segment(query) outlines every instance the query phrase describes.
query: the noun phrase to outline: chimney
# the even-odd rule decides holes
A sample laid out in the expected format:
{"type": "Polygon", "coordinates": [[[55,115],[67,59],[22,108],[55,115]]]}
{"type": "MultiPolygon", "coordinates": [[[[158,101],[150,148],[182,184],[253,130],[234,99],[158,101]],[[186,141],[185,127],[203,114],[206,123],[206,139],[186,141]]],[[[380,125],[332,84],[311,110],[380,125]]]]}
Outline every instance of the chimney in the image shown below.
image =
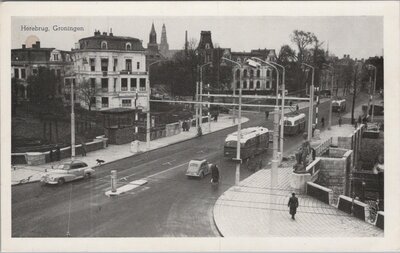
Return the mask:
{"type": "Polygon", "coordinates": [[[111,27],[110,30],[109,36],[113,36],[112,29],[111,27]]]}
{"type": "Polygon", "coordinates": [[[100,31],[95,30],[94,34],[95,36],[99,36],[100,35],[100,31]]]}
{"type": "Polygon", "coordinates": [[[40,41],[36,41],[36,48],[40,48],[40,41]]]}
{"type": "Polygon", "coordinates": [[[106,36],[107,36],[107,32],[103,32],[103,35],[106,36]]]}
{"type": "Polygon", "coordinates": [[[345,59],[346,58],[346,54],[344,54],[343,58],[345,59]]]}
{"type": "Polygon", "coordinates": [[[26,47],[26,45],[24,44],[22,44],[22,49],[25,49],[26,47]]]}

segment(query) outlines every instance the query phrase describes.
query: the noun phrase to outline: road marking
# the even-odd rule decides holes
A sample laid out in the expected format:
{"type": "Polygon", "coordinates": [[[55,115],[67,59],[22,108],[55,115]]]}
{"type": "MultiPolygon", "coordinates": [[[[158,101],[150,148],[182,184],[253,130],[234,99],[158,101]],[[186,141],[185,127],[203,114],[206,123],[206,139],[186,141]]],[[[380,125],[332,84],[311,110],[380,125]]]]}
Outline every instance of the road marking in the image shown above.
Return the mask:
{"type": "Polygon", "coordinates": [[[172,165],[172,162],[176,161],[176,159],[169,161],[162,164],[163,165],[172,165]]]}
{"type": "Polygon", "coordinates": [[[186,165],[189,163],[187,162],[182,164],[181,164],[168,169],[164,170],[160,172],[158,172],[154,174],[150,175],[144,178],[149,178],[154,177],[158,175],[162,174],[168,171],[173,170],[180,167],[184,165],[186,165]]]}
{"type": "Polygon", "coordinates": [[[132,190],[145,184],[147,184],[147,180],[144,180],[140,179],[142,180],[137,180],[130,182],[127,184],[118,188],[117,188],[115,192],[113,192],[110,190],[106,192],[105,191],[105,195],[110,196],[119,195],[127,192],[132,190]]]}

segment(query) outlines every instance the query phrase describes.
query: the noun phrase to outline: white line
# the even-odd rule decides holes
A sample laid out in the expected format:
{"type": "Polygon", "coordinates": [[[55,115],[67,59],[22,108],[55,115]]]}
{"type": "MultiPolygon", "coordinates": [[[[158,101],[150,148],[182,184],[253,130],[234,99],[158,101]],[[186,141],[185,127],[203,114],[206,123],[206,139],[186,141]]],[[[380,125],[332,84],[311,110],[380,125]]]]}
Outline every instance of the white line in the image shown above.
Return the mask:
{"type": "Polygon", "coordinates": [[[166,172],[180,167],[184,165],[188,164],[188,162],[181,164],[165,170],[154,174],[150,175],[144,178],[149,178],[162,174],[166,172]]]}

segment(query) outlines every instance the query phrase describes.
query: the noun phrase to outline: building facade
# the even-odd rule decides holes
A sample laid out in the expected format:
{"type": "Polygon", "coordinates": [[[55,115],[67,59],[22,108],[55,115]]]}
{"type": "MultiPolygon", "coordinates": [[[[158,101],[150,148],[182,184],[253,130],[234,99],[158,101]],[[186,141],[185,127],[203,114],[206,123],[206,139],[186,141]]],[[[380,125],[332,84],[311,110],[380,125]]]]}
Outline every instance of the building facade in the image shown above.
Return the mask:
{"type": "Polygon", "coordinates": [[[23,44],[21,49],[11,49],[11,69],[12,67],[11,76],[16,80],[18,89],[17,90],[17,96],[22,99],[29,99],[29,87],[28,78],[39,74],[42,68],[48,68],[55,76],[57,81],[55,85],[56,96],[61,96],[64,92],[63,80],[65,75],[70,75],[73,68],[73,63],[71,57],[71,52],[60,50],[53,48],[41,48],[40,41],[36,41],[33,45],[27,45],[23,44]]]}
{"type": "Polygon", "coordinates": [[[75,50],[73,50],[74,70],[74,75],[65,78],[65,83],[66,87],[70,87],[72,83],[76,82],[81,89],[79,102],[83,107],[88,108],[90,103],[91,108],[95,110],[103,110],[122,107],[147,111],[149,86],[148,81],[148,74],[146,70],[146,53],[139,39],[130,37],[114,36],[112,32],[108,34],[105,32],[101,34],[100,31],[95,31],[94,36],[80,39],[75,50]],[[95,91],[88,102],[88,98],[82,97],[82,88],[95,91]]]}
{"type": "Polygon", "coordinates": [[[272,70],[268,65],[264,64],[249,59],[242,63],[241,62],[242,67],[235,66],[233,69],[234,77],[230,87],[233,89],[237,89],[242,88],[242,90],[251,91],[273,90],[272,84],[273,82],[272,70]]]}

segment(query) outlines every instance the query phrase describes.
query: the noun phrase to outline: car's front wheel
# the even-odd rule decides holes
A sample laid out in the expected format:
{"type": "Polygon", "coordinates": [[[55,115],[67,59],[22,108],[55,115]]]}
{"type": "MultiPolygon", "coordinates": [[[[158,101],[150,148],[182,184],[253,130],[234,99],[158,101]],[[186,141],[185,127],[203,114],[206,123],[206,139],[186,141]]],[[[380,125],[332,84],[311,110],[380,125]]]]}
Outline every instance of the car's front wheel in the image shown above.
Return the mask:
{"type": "Polygon", "coordinates": [[[65,183],[65,179],[63,178],[59,178],[57,181],[58,185],[61,185],[65,183]]]}

